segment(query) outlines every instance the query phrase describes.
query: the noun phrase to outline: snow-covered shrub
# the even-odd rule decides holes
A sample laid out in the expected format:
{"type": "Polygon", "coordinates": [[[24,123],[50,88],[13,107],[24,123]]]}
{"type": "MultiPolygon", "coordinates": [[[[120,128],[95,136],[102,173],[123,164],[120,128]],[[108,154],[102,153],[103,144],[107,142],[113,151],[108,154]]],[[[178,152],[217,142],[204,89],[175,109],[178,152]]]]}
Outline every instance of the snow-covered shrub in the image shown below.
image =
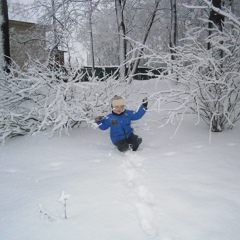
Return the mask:
{"type": "Polygon", "coordinates": [[[7,137],[13,137],[26,134],[27,133],[36,130],[36,125],[38,121],[37,113],[32,110],[32,113],[25,105],[26,101],[30,103],[35,100],[28,97],[30,96],[23,94],[22,90],[29,87],[29,83],[23,79],[15,77],[11,74],[6,74],[6,72],[1,69],[0,74],[0,142],[4,141],[7,137]]]}
{"type": "Polygon", "coordinates": [[[172,82],[166,90],[156,93],[152,96],[156,101],[154,106],[165,113],[166,120],[164,123],[171,121],[181,114],[181,120],[184,113],[194,113],[208,124],[213,132],[217,132],[221,131],[225,128],[232,128],[236,122],[240,119],[240,27],[231,22],[225,22],[222,32],[216,27],[210,30],[212,35],[208,36],[208,29],[200,28],[196,28],[189,31],[187,37],[182,40],[182,45],[174,48],[175,54],[175,60],[172,60],[170,54],[158,54],[154,53],[146,57],[150,59],[148,63],[150,67],[158,62],[164,62],[167,67],[158,79],[163,80],[170,80],[167,82],[172,82]],[[212,46],[208,50],[208,44],[212,46]]]}
{"type": "Polygon", "coordinates": [[[1,70],[0,107],[0,141],[3,142],[8,138],[16,136],[28,134],[33,134],[49,127],[52,129],[51,134],[60,133],[64,130],[68,132],[67,130],[82,124],[89,125],[94,125],[94,118],[98,115],[102,115],[110,110],[110,100],[116,92],[116,88],[120,83],[114,79],[116,78],[107,76],[102,79],[93,78],[88,82],[82,82],[83,74],[79,68],[72,69],[52,68],[36,62],[31,62],[25,71],[21,71],[16,68],[12,68],[12,75],[7,75],[1,70]]]}
{"type": "Polygon", "coordinates": [[[67,219],[67,203],[66,205],[68,198],[69,200],[70,195],[65,193],[66,192],[62,191],[60,198],[57,200],[62,203],[63,207],[63,212],[62,217],[63,215],[64,219],[67,219]]]}

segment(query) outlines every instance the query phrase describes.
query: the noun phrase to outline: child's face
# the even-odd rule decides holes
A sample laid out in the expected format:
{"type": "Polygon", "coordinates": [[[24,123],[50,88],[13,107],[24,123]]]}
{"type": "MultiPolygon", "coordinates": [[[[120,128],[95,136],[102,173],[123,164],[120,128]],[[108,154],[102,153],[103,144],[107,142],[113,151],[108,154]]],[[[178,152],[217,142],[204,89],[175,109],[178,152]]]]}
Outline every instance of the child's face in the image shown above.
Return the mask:
{"type": "Polygon", "coordinates": [[[122,105],[120,106],[116,106],[113,108],[113,112],[117,114],[121,114],[123,111],[124,113],[125,107],[126,106],[122,105]]]}

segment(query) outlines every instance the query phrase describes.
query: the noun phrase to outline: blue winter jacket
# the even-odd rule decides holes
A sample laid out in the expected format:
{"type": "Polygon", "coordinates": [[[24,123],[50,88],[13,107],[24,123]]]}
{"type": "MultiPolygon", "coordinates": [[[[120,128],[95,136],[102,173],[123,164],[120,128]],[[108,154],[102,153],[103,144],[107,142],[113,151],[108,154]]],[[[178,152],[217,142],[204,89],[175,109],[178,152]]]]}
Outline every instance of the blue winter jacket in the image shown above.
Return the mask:
{"type": "Polygon", "coordinates": [[[110,137],[114,145],[116,145],[116,142],[127,138],[133,134],[133,129],[131,126],[131,121],[140,119],[145,113],[146,112],[146,108],[142,105],[138,110],[139,111],[135,112],[131,110],[126,110],[121,114],[120,115],[113,113],[110,114],[97,123],[99,126],[100,130],[105,130],[109,128],[110,126],[110,137]]]}

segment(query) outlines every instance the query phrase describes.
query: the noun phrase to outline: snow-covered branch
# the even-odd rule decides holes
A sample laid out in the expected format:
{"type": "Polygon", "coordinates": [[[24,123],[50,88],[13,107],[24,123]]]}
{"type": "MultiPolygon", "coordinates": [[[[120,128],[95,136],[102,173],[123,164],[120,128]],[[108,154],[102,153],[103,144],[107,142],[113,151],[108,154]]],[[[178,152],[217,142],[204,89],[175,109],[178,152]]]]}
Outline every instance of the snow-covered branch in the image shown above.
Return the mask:
{"type": "Polygon", "coordinates": [[[221,9],[214,6],[212,2],[212,1],[207,0],[203,0],[203,2],[208,6],[192,6],[185,4],[181,4],[185,7],[188,8],[197,9],[195,8],[200,9],[211,9],[217,13],[225,17],[230,21],[231,21],[239,26],[240,26],[240,22],[231,12],[229,13],[221,9]]]}
{"type": "Polygon", "coordinates": [[[197,120],[202,119],[211,127],[211,131],[221,131],[225,128],[232,128],[236,122],[240,120],[240,74],[239,70],[240,62],[240,28],[231,22],[226,22],[222,32],[217,27],[213,28],[211,36],[206,35],[207,29],[201,28],[196,28],[189,31],[187,37],[182,40],[182,45],[174,48],[175,56],[175,60],[172,60],[170,54],[161,54],[157,53],[144,56],[149,59],[148,66],[155,68],[156,63],[164,63],[166,68],[160,75],[155,77],[160,81],[165,81],[168,83],[166,89],[155,93],[151,98],[155,100],[154,109],[162,113],[164,122],[163,125],[173,121],[173,119],[178,119],[179,115],[190,113],[197,114],[197,120]],[[206,46],[210,42],[212,47],[209,51],[206,46]],[[199,36],[205,37],[203,42],[199,40],[199,36]],[[218,54],[221,50],[222,57],[218,54]]]}
{"type": "Polygon", "coordinates": [[[51,134],[61,134],[64,130],[67,134],[69,129],[82,125],[89,126],[95,125],[93,119],[98,115],[102,115],[110,111],[110,100],[116,93],[116,89],[119,84],[114,77],[105,76],[103,79],[93,78],[88,82],[84,82],[84,72],[79,68],[72,69],[54,68],[35,62],[30,63],[26,72],[19,71],[16,67],[12,69],[13,75],[7,75],[1,70],[0,97],[0,140],[3,144],[6,139],[21,135],[37,133],[51,126],[51,134]]]}

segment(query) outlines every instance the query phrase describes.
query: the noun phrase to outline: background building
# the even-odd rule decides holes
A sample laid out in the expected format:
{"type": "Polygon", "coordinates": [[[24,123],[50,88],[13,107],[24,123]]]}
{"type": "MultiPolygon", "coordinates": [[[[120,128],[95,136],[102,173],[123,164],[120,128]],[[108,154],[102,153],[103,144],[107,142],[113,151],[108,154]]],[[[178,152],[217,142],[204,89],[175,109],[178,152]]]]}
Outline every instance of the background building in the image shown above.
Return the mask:
{"type": "Polygon", "coordinates": [[[21,68],[27,67],[26,63],[32,59],[37,60],[42,63],[46,62],[48,58],[47,46],[46,37],[46,27],[35,23],[26,22],[11,20],[9,20],[10,43],[11,57],[16,64],[21,68]]]}

